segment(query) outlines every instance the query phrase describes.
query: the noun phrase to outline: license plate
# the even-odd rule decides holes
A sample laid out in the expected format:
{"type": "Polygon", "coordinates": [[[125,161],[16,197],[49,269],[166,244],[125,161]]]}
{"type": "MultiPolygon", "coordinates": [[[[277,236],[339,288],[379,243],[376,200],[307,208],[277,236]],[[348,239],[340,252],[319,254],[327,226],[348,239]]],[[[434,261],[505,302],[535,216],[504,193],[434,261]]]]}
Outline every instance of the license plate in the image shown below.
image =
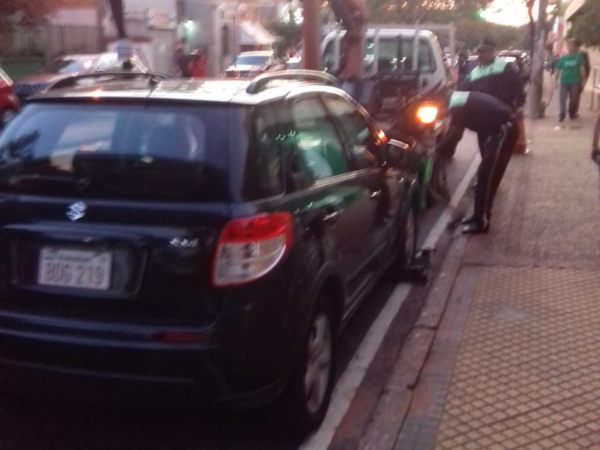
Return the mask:
{"type": "Polygon", "coordinates": [[[108,252],[83,251],[77,250],[53,248],[42,248],[40,252],[38,276],[38,284],[42,285],[73,288],[100,290],[108,290],[110,286],[112,263],[112,254],[108,252]]]}

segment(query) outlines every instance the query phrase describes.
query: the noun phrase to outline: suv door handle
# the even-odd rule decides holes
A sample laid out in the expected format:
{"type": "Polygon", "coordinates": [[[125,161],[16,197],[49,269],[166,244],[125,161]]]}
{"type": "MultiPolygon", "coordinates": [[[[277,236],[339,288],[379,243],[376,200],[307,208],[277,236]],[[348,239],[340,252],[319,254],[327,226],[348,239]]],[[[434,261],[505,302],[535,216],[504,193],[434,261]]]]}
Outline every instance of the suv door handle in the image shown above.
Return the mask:
{"type": "Polygon", "coordinates": [[[338,211],[334,211],[326,215],[322,218],[322,222],[335,222],[338,218],[340,214],[340,212],[338,211]]]}
{"type": "Polygon", "coordinates": [[[376,200],[380,198],[382,194],[382,190],[377,190],[379,191],[372,192],[369,199],[376,200]]]}

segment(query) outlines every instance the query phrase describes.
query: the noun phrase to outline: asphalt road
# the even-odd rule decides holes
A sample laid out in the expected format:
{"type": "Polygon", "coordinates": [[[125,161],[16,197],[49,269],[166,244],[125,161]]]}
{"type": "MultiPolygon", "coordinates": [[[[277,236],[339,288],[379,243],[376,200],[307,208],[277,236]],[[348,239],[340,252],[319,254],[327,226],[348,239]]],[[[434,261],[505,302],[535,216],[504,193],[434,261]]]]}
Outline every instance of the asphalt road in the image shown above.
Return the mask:
{"type": "MultiPolygon", "coordinates": [[[[5,399],[0,404],[0,448],[14,450],[184,450],[234,450],[241,449],[282,450],[297,449],[302,443],[284,433],[278,423],[276,412],[270,409],[249,412],[192,414],[188,412],[174,412],[150,413],[134,410],[101,409],[90,406],[61,406],[42,404],[32,401],[9,401],[5,399]]],[[[382,281],[361,308],[342,336],[338,377],[344,372],[361,342],[396,287],[392,282],[382,281]]],[[[463,177],[477,152],[476,139],[469,133],[462,142],[454,159],[448,168],[449,190],[454,191],[463,177]]],[[[407,335],[422,301],[422,291],[416,290],[403,303],[399,317],[385,333],[393,333],[401,339],[407,335]]],[[[439,207],[428,211],[422,222],[421,237],[426,236],[439,217],[443,209],[439,207]]]]}

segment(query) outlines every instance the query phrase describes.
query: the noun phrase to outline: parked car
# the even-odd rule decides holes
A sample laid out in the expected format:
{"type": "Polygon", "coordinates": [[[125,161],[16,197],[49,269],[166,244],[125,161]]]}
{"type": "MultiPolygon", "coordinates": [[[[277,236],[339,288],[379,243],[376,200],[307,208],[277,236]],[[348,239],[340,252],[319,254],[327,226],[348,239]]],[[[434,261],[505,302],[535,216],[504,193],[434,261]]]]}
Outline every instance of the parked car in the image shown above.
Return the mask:
{"type": "Polygon", "coordinates": [[[253,78],[269,70],[276,68],[276,66],[282,66],[278,69],[284,69],[285,65],[278,64],[275,59],[272,51],[256,51],[252,52],[244,52],[237,56],[234,62],[225,71],[225,77],[230,78],[253,78]]]}
{"type": "MultiPolygon", "coordinates": [[[[121,64],[118,59],[117,53],[104,53],[100,54],[84,54],[62,56],[55,59],[47,66],[38,73],[27,77],[16,80],[13,88],[18,98],[22,101],[33,95],[42,92],[54,83],[75,74],[88,74],[96,72],[109,72],[121,69],[121,64]]],[[[145,72],[149,70],[136,55],[131,59],[134,66],[134,71],[145,72]]]]}
{"type": "Polygon", "coordinates": [[[407,170],[413,144],[388,140],[364,109],[337,87],[335,78],[321,72],[299,71],[266,74],[254,80],[158,80],[144,77],[53,90],[33,98],[0,137],[0,340],[1,389],[41,396],[83,395],[86,400],[176,402],[180,397],[196,406],[256,406],[280,398],[293,426],[305,431],[315,428],[324,417],[332,391],[339,334],[386,270],[404,268],[414,257],[417,228],[413,198],[415,174],[407,170]]]}
{"type": "Polygon", "coordinates": [[[2,130],[18,111],[19,107],[19,103],[13,91],[13,82],[4,71],[0,68],[0,130],[2,130]]]}

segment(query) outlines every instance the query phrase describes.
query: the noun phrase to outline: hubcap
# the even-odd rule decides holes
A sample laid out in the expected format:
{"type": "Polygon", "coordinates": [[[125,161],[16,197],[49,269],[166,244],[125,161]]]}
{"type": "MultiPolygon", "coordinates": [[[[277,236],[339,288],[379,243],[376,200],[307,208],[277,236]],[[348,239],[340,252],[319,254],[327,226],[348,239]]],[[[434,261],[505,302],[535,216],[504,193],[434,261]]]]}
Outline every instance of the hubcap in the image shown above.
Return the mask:
{"type": "Polygon", "coordinates": [[[9,109],[5,110],[0,113],[0,126],[2,126],[6,125],[15,114],[15,112],[9,109]]]}
{"type": "Polygon", "coordinates": [[[322,313],[315,317],[310,333],[307,344],[308,355],[306,372],[304,380],[304,386],[306,395],[307,407],[309,413],[313,414],[317,412],[324,401],[329,381],[331,367],[332,345],[332,336],[330,324],[326,315],[322,313]]]}

